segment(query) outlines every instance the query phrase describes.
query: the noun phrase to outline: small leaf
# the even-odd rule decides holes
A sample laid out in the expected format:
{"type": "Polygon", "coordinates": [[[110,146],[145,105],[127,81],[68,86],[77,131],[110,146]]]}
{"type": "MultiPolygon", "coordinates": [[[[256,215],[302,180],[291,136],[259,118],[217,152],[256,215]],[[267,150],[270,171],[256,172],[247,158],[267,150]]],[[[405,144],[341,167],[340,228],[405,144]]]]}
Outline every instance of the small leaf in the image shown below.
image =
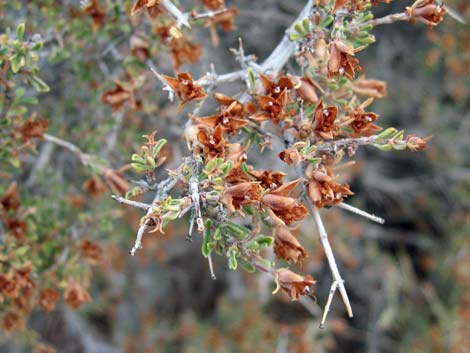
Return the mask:
{"type": "Polygon", "coordinates": [[[155,145],[152,151],[152,156],[156,158],[159,154],[164,145],[168,142],[167,141],[166,139],[160,139],[155,145]]]}
{"type": "Polygon", "coordinates": [[[252,264],[248,262],[243,260],[239,260],[238,262],[241,268],[250,273],[254,273],[256,270],[255,266],[252,264]]]}
{"type": "Polygon", "coordinates": [[[29,78],[31,85],[39,92],[49,92],[50,89],[48,85],[41,79],[37,76],[35,75],[31,75],[29,78]]]}
{"type": "Polygon", "coordinates": [[[20,23],[17,27],[16,32],[17,38],[19,41],[23,41],[25,28],[25,23],[20,23]]]}
{"type": "Polygon", "coordinates": [[[258,238],[257,237],[256,242],[261,246],[270,246],[274,242],[274,238],[269,236],[262,236],[258,238]]]}

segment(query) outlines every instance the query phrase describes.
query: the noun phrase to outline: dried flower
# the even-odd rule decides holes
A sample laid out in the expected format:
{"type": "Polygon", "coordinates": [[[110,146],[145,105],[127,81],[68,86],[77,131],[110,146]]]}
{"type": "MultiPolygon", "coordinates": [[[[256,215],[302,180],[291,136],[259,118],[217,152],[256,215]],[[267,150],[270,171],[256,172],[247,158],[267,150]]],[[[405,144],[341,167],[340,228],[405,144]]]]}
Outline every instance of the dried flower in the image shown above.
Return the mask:
{"type": "Polygon", "coordinates": [[[293,261],[297,263],[303,259],[308,256],[307,252],[302,246],[299,241],[295,238],[287,227],[278,225],[273,228],[274,244],[274,251],[277,257],[281,259],[289,261],[293,261]]]}
{"type": "Polygon", "coordinates": [[[334,106],[324,108],[322,99],[318,104],[315,110],[313,117],[313,129],[315,133],[324,139],[332,139],[338,135],[338,126],[335,125],[335,121],[337,116],[338,109],[334,106]]]}
{"type": "Polygon", "coordinates": [[[372,112],[364,112],[364,106],[367,105],[367,101],[350,113],[349,117],[351,121],[351,126],[354,131],[351,135],[353,137],[370,136],[381,130],[381,128],[373,123],[378,119],[378,115],[372,112]]]}
{"type": "Polygon", "coordinates": [[[311,179],[307,186],[308,195],[311,200],[315,205],[315,206],[320,208],[329,205],[333,205],[342,202],[345,197],[353,194],[349,188],[349,184],[339,184],[324,170],[317,169],[312,172],[311,179]]]}
{"type": "Polygon", "coordinates": [[[274,124],[279,124],[286,116],[284,109],[289,100],[286,89],[276,99],[268,96],[262,96],[258,99],[258,103],[261,111],[254,114],[249,117],[256,121],[260,121],[271,120],[274,124]]]}
{"type": "Polygon", "coordinates": [[[77,282],[72,282],[74,283],[70,283],[64,293],[64,298],[67,304],[73,309],[77,309],[84,304],[91,301],[91,297],[87,290],[83,286],[77,282]]]}
{"type": "Polygon", "coordinates": [[[140,32],[136,32],[130,39],[130,48],[133,55],[141,61],[145,61],[150,58],[150,54],[149,45],[150,47],[149,38],[145,35],[147,34],[140,32]]]}
{"type": "Polygon", "coordinates": [[[354,81],[351,86],[354,92],[360,95],[373,98],[378,98],[376,99],[382,98],[387,95],[387,86],[385,81],[369,79],[365,79],[364,77],[360,77],[360,78],[354,81]]]}
{"type": "Polygon", "coordinates": [[[15,211],[19,208],[21,204],[19,198],[18,187],[16,182],[12,182],[8,187],[4,194],[0,197],[0,204],[5,211],[7,212],[11,211],[15,211]]]}
{"type": "Polygon", "coordinates": [[[224,7],[225,5],[225,1],[223,0],[201,0],[201,1],[204,5],[206,7],[210,10],[218,10],[224,7]]]}
{"type": "Polygon", "coordinates": [[[170,87],[177,95],[181,100],[184,103],[195,100],[195,101],[204,100],[207,96],[203,88],[195,84],[194,83],[192,78],[189,73],[181,73],[177,75],[177,78],[170,77],[165,75],[161,75],[170,87]]]}
{"type": "Polygon", "coordinates": [[[134,105],[134,97],[132,89],[127,87],[119,81],[115,81],[115,88],[106,92],[102,95],[101,100],[104,104],[110,105],[113,111],[118,111],[128,102],[134,105]]]}
{"type": "Polygon", "coordinates": [[[92,20],[93,30],[96,31],[99,27],[104,25],[106,22],[106,14],[102,8],[100,7],[99,2],[98,0],[91,0],[91,2],[89,6],[84,9],[86,13],[90,16],[92,20]]]}
{"type": "Polygon", "coordinates": [[[96,263],[99,261],[102,254],[102,249],[98,244],[92,243],[92,242],[88,240],[84,240],[80,246],[80,251],[82,255],[83,256],[92,263],[96,263]]]}
{"type": "Polygon", "coordinates": [[[360,71],[361,69],[358,59],[354,58],[354,50],[352,47],[348,46],[341,41],[337,40],[330,43],[330,56],[328,62],[328,73],[329,77],[341,76],[345,76],[349,79],[353,79],[355,75],[355,70],[360,71]]]}
{"type": "Polygon", "coordinates": [[[137,0],[134,4],[131,11],[131,16],[132,16],[141,11],[146,8],[149,12],[150,11],[154,8],[158,8],[159,4],[160,4],[160,0],[137,0]]]}
{"type": "Polygon", "coordinates": [[[93,198],[96,198],[106,191],[106,187],[102,180],[97,176],[93,176],[88,179],[88,181],[87,179],[83,185],[83,189],[84,189],[90,193],[93,198]]]}
{"type": "Polygon", "coordinates": [[[35,348],[33,352],[34,353],[56,353],[56,350],[53,348],[49,346],[42,344],[38,344],[35,348]]]}
{"type": "Polygon", "coordinates": [[[40,292],[39,299],[39,307],[47,311],[52,311],[55,307],[56,302],[59,298],[59,292],[51,288],[45,288],[40,292]]]}
{"type": "Polygon", "coordinates": [[[294,222],[303,219],[307,214],[307,208],[296,199],[289,196],[293,189],[297,186],[299,182],[298,180],[294,180],[275,189],[264,195],[261,200],[262,204],[267,208],[273,221],[278,224],[284,225],[288,225],[294,222]]]}
{"type": "Polygon", "coordinates": [[[275,172],[268,170],[250,170],[248,175],[254,176],[256,180],[260,182],[260,184],[263,188],[270,189],[274,189],[280,187],[283,183],[283,177],[288,174],[281,172],[275,172]]]}
{"type": "Polygon", "coordinates": [[[198,117],[190,116],[199,125],[210,128],[215,128],[216,126],[220,126],[228,133],[232,134],[236,133],[239,129],[248,124],[248,121],[244,117],[244,105],[234,99],[224,95],[217,93],[214,95],[221,105],[220,110],[217,114],[204,117],[198,117]]]}
{"type": "Polygon", "coordinates": [[[129,188],[129,187],[128,183],[124,177],[120,172],[116,171],[111,168],[103,168],[102,173],[103,176],[105,180],[113,192],[117,194],[122,194],[126,193],[129,188]]]}
{"type": "Polygon", "coordinates": [[[294,166],[298,164],[301,160],[301,157],[299,151],[295,148],[287,148],[279,153],[278,155],[281,160],[290,166],[294,166]]]}
{"type": "Polygon", "coordinates": [[[2,321],[2,327],[5,332],[12,332],[19,331],[23,329],[25,325],[24,318],[17,313],[15,312],[9,311],[3,316],[2,321]]]}
{"type": "Polygon", "coordinates": [[[432,138],[433,137],[429,136],[425,138],[421,138],[415,135],[411,134],[406,137],[406,146],[413,152],[425,149],[427,146],[427,142],[431,140],[432,138]]]}
{"type": "Polygon", "coordinates": [[[33,119],[35,118],[30,118],[24,122],[19,131],[20,131],[23,141],[28,141],[34,138],[43,138],[43,134],[47,131],[48,125],[48,120],[44,119],[38,120],[33,119]]]}
{"type": "Polygon", "coordinates": [[[420,21],[424,23],[430,27],[434,27],[443,21],[444,16],[447,12],[445,8],[440,4],[436,4],[435,0],[417,0],[412,6],[406,7],[406,12],[411,19],[420,21]]]}
{"type": "Polygon", "coordinates": [[[306,76],[302,77],[293,76],[290,77],[294,84],[294,87],[299,96],[307,103],[314,103],[318,101],[318,96],[316,92],[316,86],[312,79],[306,76]]]}
{"type": "Polygon", "coordinates": [[[254,182],[244,182],[239,184],[228,187],[224,190],[221,200],[225,203],[229,211],[234,212],[241,210],[241,206],[248,205],[252,204],[260,199],[260,188],[258,183],[254,182]]]}
{"type": "MultiPolygon", "coordinates": [[[[234,21],[239,12],[238,8],[233,7],[221,12],[215,14],[207,19],[205,26],[208,27],[213,26],[217,26],[221,28],[226,32],[230,32],[234,30],[235,25],[234,21]]],[[[218,41],[215,42],[218,43],[218,41]]]]}
{"type": "Polygon", "coordinates": [[[199,143],[202,147],[203,153],[209,158],[219,157],[224,156],[225,152],[226,142],[223,135],[223,130],[222,126],[218,125],[210,134],[206,129],[200,129],[197,135],[197,139],[199,143]]]}
{"type": "Polygon", "coordinates": [[[13,298],[17,296],[19,292],[20,288],[20,286],[18,280],[11,274],[0,274],[0,294],[4,294],[10,298],[13,298]]]}
{"type": "Polygon", "coordinates": [[[277,287],[273,293],[277,293],[279,289],[283,290],[293,300],[297,300],[303,295],[311,295],[313,292],[313,287],[316,282],[310,275],[302,276],[295,273],[285,268],[281,268],[276,271],[275,276],[277,287]]]}
{"type": "MultiPolygon", "coordinates": [[[[277,99],[281,97],[284,92],[294,88],[294,85],[290,78],[286,76],[281,76],[277,83],[267,76],[267,75],[261,74],[259,76],[262,84],[267,96],[277,99]]],[[[287,99],[286,104],[290,103],[290,98],[286,94],[287,99]]]]}

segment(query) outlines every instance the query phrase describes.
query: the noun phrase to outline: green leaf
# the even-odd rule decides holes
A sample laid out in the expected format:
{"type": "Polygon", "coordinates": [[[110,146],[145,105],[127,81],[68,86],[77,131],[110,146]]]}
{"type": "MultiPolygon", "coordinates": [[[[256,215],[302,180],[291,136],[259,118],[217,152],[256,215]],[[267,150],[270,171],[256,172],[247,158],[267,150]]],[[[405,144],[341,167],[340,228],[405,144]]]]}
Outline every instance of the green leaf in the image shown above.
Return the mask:
{"type": "Polygon", "coordinates": [[[241,268],[250,273],[254,273],[256,270],[255,266],[252,264],[246,261],[239,259],[239,261],[238,262],[241,268]]]}
{"type": "Polygon", "coordinates": [[[328,15],[320,22],[319,26],[322,28],[324,28],[328,26],[334,21],[334,17],[332,15],[328,15]]]}
{"type": "Polygon", "coordinates": [[[257,238],[256,241],[260,246],[270,246],[274,242],[274,238],[269,236],[261,236],[257,238]]]}
{"type": "Polygon", "coordinates": [[[131,159],[134,163],[135,162],[145,165],[146,163],[144,159],[139,155],[135,153],[133,155],[132,153],[131,159]]]}
{"type": "Polygon", "coordinates": [[[19,41],[23,41],[25,28],[25,23],[20,23],[17,27],[16,32],[17,38],[19,41]]]}
{"type": "Polygon", "coordinates": [[[206,227],[201,248],[203,256],[207,258],[211,253],[215,246],[215,242],[213,241],[212,240],[211,235],[211,231],[210,227],[206,227]]]}
{"type": "Polygon", "coordinates": [[[156,144],[153,149],[152,152],[153,157],[155,157],[156,158],[159,154],[164,145],[168,142],[167,141],[166,139],[160,139],[156,144]]]}
{"type": "Polygon", "coordinates": [[[26,63],[24,55],[21,55],[17,53],[10,58],[11,64],[11,66],[13,73],[18,73],[21,68],[26,65],[26,63]]]}
{"type": "Polygon", "coordinates": [[[39,92],[49,92],[50,90],[49,86],[45,83],[42,79],[35,75],[31,75],[29,78],[31,85],[39,92]]]}

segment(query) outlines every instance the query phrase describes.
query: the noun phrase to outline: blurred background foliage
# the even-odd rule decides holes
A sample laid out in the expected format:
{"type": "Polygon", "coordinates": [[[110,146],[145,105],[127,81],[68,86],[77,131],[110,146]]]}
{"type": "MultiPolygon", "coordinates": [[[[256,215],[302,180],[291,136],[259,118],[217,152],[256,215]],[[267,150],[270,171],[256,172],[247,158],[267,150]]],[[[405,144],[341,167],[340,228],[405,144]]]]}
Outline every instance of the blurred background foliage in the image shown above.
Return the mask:
{"type": "MultiPolygon", "coordinates": [[[[130,155],[138,150],[142,135],[157,130],[157,137],[169,139],[166,168],[172,168],[185,151],[181,127],[187,116],[184,109],[168,102],[166,93],[144,63],[149,57],[162,73],[171,74],[175,63],[161,35],[162,21],[147,21],[144,16],[129,18],[131,0],[99,0],[99,11],[85,11],[78,0],[0,1],[0,28],[2,49],[7,37],[15,38],[18,24],[26,23],[23,42],[30,46],[40,40],[44,44],[15,83],[12,109],[17,126],[48,119],[48,132],[73,143],[94,158],[84,167],[76,155],[47,141],[30,142],[34,136],[1,135],[0,201],[4,202],[14,180],[17,184],[20,206],[8,214],[8,220],[17,222],[18,235],[12,238],[5,236],[9,223],[0,224],[1,272],[32,268],[32,287],[22,286],[15,302],[0,296],[2,320],[0,351],[7,352],[109,353],[114,352],[393,352],[466,352],[470,346],[469,249],[470,215],[470,27],[448,18],[432,32],[423,26],[398,23],[374,29],[378,41],[358,56],[368,78],[387,80],[389,96],[373,104],[384,125],[406,128],[407,132],[434,136],[428,149],[420,153],[385,153],[367,148],[358,152],[358,163],[349,177],[355,191],[352,204],[384,217],[388,222],[382,227],[332,209],[324,212],[332,243],[350,291],[355,317],[348,320],[339,300],[335,303],[326,329],[317,328],[321,307],[314,305],[310,312],[280,295],[271,296],[274,285],[267,276],[230,271],[224,261],[214,261],[218,279],[211,281],[205,260],[200,256],[200,238],[191,243],[185,242],[187,220],[168,229],[165,235],[147,235],[144,250],[135,257],[126,255],[142,213],[111,201],[110,195],[123,180],[121,172],[133,179],[127,165],[130,155]],[[129,94],[125,108],[115,111],[100,98],[117,87],[117,80],[129,94]],[[39,292],[52,287],[60,296],[35,307],[39,292]],[[116,180],[102,173],[104,167],[113,170],[116,180]],[[35,85],[27,75],[37,75],[42,81],[35,85]]],[[[208,71],[212,62],[219,74],[239,68],[229,49],[238,45],[238,37],[242,37],[246,52],[265,59],[305,2],[231,0],[226,5],[240,8],[234,32],[219,32],[219,46],[214,48],[207,28],[195,27],[189,38],[201,48],[201,61],[181,66],[195,78],[208,71]]],[[[316,277],[318,303],[325,302],[329,288],[329,274],[321,247],[308,224],[296,230],[311,254],[301,270],[316,277]]],[[[375,8],[377,17],[402,10],[410,1],[396,1],[375,8]]],[[[470,4],[465,0],[448,0],[448,4],[470,19],[470,4]]],[[[229,95],[241,87],[235,84],[220,90],[229,95]]],[[[180,1],[183,8],[190,9],[195,1],[180,1]]],[[[12,128],[2,125],[2,132],[12,128]]]]}

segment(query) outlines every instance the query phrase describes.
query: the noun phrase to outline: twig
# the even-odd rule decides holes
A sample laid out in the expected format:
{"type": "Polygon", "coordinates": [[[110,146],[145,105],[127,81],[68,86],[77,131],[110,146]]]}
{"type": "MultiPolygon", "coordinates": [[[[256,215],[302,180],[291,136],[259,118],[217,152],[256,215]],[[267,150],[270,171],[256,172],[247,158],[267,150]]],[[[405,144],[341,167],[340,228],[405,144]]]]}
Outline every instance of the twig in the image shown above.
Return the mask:
{"type": "MultiPolygon", "coordinates": [[[[168,192],[178,183],[180,177],[174,177],[172,176],[164,180],[159,183],[156,189],[158,190],[155,195],[154,200],[153,198],[152,204],[166,197],[168,192]]],[[[130,252],[131,255],[134,256],[136,251],[142,248],[141,242],[144,234],[148,227],[148,226],[144,221],[139,227],[134,245],[130,252]]],[[[147,216],[151,214],[153,208],[149,208],[147,212],[147,216]]]]}
{"type": "Polygon", "coordinates": [[[380,224],[384,224],[385,220],[383,218],[373,215],[375,214],[370,214],[360,209],[350,205],[343,202],[340,203],[335,206],[337,206],[348,211],[356,214],[375,222],[380,224]]]}
{"type": "Polygon", "coordinates": [[[177,21],[177,27],[181,28],[182,26],[186,26],[187,28],[191,28],[190,24],[189,23],[190,14],[181,12],[172,2],[171,0],[162,0],[161,2],[161,6],[163,6],[177,21]]]}
{"type": "Polygon", "coordinates": [[[325,308],[322,320],[319,327],[323,327],[324,325],[329,308],[328,302],[331,303],[331,299],[335,292],[337,287],[339,290],[342,298],[348,313],[348,317],[353,317],[353,314],[351,306],[343,280],[338,269],[332,249],[328,239],[328,236],[318,210],[313,204],[311,200],[307,197],[305,197],[314,218],[319,233],[320,239],[324,249],[334,280],[332,285],[327,303],[328,306],[325,306],[325,308]]]}
{"type": "Polygon", "coordinates": [[[122,204],[125,204],[134,207],[142,209],[147,210],[153,206],[150,204],[129,200],[120,196],[116,195],[112,195],[112,199],[122,204]]]}
{"type": "Polygon", "coordinates": [[[77,156],[80,160],[85,166],[89,165],[91,161],[91,157],[89,154],[85,153],[77,146],[72,143],[69,142],[55,136],[45,133],[43,136],[45,140],[53,143],[57,145],[65,148],[77,156]]]}
{"type": "Polygon", "coordinates": [[[12,105],[14,99],[13,94],[10,87],[7,82],[5,82],[4,97],[2,109],[0,113],[0,120],[1,120],[5,119],[12,105]]]}

